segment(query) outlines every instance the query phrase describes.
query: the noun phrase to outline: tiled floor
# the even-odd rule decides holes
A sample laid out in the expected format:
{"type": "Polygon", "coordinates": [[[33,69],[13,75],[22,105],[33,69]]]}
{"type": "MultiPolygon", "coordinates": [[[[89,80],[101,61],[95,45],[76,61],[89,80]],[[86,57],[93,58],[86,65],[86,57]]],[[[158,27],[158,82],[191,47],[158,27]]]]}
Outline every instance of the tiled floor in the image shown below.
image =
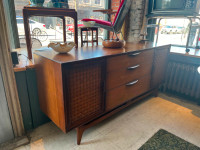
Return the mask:
{"type": "Polygon", "coordinates": [[[83,136],[82,143],[79,147],[76,144],[76,134],[75,129],[67,134],[62,133],[53,123],[49,123],[42,126],[30,133],[31,142],[30,144],[16,149],[17,150],[84,150],[136,150],[142,145],[154,134],[161,128],[166,130],[200,147],[200,106],[194,105],[178,99],[170,97],[160,94],[160,97],[155,98],[151,97],[143,101],[132,106],[108,119],[97,125],[87,130],[86,131],[83,136]]]}

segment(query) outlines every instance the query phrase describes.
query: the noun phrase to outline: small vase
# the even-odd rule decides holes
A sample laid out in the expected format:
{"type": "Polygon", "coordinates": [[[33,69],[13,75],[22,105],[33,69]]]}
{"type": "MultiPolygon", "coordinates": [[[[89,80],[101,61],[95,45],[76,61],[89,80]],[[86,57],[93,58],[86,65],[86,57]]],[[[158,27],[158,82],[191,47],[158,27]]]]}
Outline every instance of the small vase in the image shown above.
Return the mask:
{"type": "Polygon", "coordinates": [[[44,1],[46,0],[30,0],[31,2],[31,6],[38,7],[43,7],[44,1]]]}

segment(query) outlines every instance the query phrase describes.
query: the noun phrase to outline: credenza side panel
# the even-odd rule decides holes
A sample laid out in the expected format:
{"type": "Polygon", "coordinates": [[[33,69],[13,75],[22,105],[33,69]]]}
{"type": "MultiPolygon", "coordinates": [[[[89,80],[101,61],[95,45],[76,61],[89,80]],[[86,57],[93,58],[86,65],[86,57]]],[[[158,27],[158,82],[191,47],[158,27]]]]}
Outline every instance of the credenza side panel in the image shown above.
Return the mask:
{"type": "Polygon", "coordinates": [[[66,121],[67,129],[68,130],[69,130],[79,126],[88,122],[96,118],[102,114],[104,114],[103,113],[105,109],[104,104],[105,102],[104,93],[105,85],[104,87],[105,81],[105,60],[103,59],[98,59],[94,60],[90,60],[71,64],[67,64],[63,66],[63,76],[65,93],[66,107],[67,123],[66,121]]]}
{"type": "Polygon", "coordinates": [[[39,96],[40,106],[42,110],[53,122],[65,132],[66,132],[65,123],[66,116],[65,115],[64,101],[63,92],[62,73],[62,71],[61,64],[55,62],[35,54],[34,57],[35,64],[36,68],[38,87],[38,92],[39,96]]]}
{"type": "Polygon", "coordinates": [[[170,47],[168,46],[162,46],[164,47],[155,48],[154,54],[154,58],[153,65],[152,74],[151,87],[152,89],[157,88],[162,84],[164,80],[165,74],[167,67],[168,58],[170,50],[170,47]]]}

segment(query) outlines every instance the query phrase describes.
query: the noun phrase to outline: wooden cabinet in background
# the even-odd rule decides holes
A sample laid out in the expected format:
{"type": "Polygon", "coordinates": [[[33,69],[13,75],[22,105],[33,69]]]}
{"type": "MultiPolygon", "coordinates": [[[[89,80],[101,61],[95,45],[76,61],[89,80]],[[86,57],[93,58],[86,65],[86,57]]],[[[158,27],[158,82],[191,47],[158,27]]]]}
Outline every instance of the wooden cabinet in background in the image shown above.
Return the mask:
{"type": "Polygon", "coordinates": [[[72,129],[77,128],[77,143],[80,144],[81,138],[84,130],[90,127],[117,112],[131,104],[153,93],[162,82],[164,75],[166,62],[170,47],[166,46],[155,48],[151,45],[128,43],[126,47],[122,49],[108,49],[100,47],[87,47],[73,50],[67,54],[61,54],[51,51],[46,51],[36,52],[34,55],[34,59],[36,67],[40,104],[42,110],[55,124],[65,132],[69,131],[72,129]]]}

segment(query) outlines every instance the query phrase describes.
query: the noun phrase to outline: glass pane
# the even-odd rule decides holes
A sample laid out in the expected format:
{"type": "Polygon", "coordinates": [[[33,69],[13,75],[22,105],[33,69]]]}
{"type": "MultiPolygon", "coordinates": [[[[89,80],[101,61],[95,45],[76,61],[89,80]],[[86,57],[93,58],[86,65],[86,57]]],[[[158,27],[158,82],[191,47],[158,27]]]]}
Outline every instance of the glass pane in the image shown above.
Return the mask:
{"type": "Polygon", "coordinates": [[[184,8],[184,4],[183,0],[155,0],[154,4],[155,3],[154,7],[155,5],[154,9],[169,9],[167,10],[172,9],[179,9],[184,8]]]}
{"type": "Polygon", "coordinates": [[[189,36],[188,46],[191,47],[196,47],[197,44],[199,47],[199,26],[200,28],[199,24],[199,20],[197,19],[192,19],[192,24],[189,36]]]}
{"type": "Polygon", "coordinates": [[[17,24],[23,24],[23,19],[17,18],[17,24]]]}
{"type": "Polygon", "coordinates": [[[160,23],[160,26],[158,38],[158,45],[167,44],[172,44],[185,46],[186,45],[189,32],[189,20],[187,19],[162,19],[160,23]]]}
{"type": "MultiPolygon", "coordinates": [[[[32,44],[33,49],[38,48],[42,46],[46,46],[51,42],[63,42],[63,24],[61,19],[54,17],[44,17],[32,16],[29,21],[30,25],[30,29],[32,40],[33,46],[32,44]]],[[[94,13],[93,10],[102,9],[104,9],[106,0],[68,0],[69,8],[72,9],[76,9],[78,13],[78,27],[82,27],[83,25],[84,24],[80,21],[84,18],[92,18],[104,20],[104,15],[101,13],[94,13]]],[[[17,23],[21,47],[26,47],[24,28],[22,10],[24,6],[28,5],[29,1],[30,0],[14,0],[15,4],[17,23]]],[[[74,41],[74,22],[72,18],[68,17],[66,17],[66,24],[67,42],[74,41]]],[[[103,29],[99,29],[99,39],[103,38],[103,29]]],[[[48,3],[51,0],[45,0],[44,7],[47,7],[48,3]]],[[[78,35],[79,43],[80,41],[80,32],[78,35]]],[[[89,39],[91,39],[91,34],[89,34],[89,39]]],[[[85,39],[85,35],[84,33],[84,37],[85,39]]]]}

